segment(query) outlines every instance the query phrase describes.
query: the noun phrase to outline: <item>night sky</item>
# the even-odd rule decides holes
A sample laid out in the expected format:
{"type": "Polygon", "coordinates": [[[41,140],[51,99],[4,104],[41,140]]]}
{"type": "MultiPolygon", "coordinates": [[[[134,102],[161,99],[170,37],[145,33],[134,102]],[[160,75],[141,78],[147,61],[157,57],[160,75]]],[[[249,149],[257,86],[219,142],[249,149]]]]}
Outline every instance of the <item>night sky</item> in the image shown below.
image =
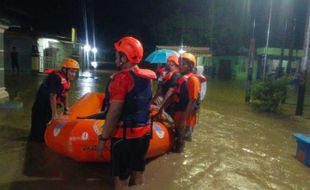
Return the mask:
{"type": "MultiPolygon", "coordinates": [[[[81,42],[85,42],[85,21],[87,21],[87,26],[90,45],[93,40],[93,34],[95,34],[96,42],[98,48],[109,48],[113,47],[113,43],[125,35],[132,35],[138,37],[147,49],[154,49],[156,44],[162,44],[158,38],[164,37],[154,33],[154,26],[160,26],[164,20],[172,15],[178,15],[188,20],[193,23],[191,26],[183,25],[177,25],[169,32],[175,32],[175,37],[174,42],[183,40],[182,32],[189,30],[189,33],[195,31],[189,27],[197,27],[196,25],[205,25],[206,31],[202,31],[207,35],[197,37],[195,44],[190,44],[191,40],[187,41],[188,45],[205,46],[213,47],[212,43],[217,43],[218,48],[225,46],[233,50],[243,46],[247,48],[251,29],[249,22],[251,21],[251,15],[244,19],[239,14],[238,18],[232,18],[241,11],[237,10],[243,2],[251,2],[256,12],[256,41],[258,45],[263,46],[266,40],[266,31],[268,20],[269,0],[190,0],[192,1],[184,0],[0,0],[0,16],[4,14],[7,17],[17,20],[19,24],[27,27],[31,26],[34,30],[39,32],[62,36],[70,36],[71,27],[76,27],[78,31],[78,38],[81,42]],[[237,47],[228,47],[233,44],[237,47]],[[247,21],[248,23],[237,23],[247,21]],[[214,6],[214,11],[210,8],[214,6]],[[238,36],[241,31],[243,34],[238,36]],[[200,18],[200,21],[194,18],[200,18]],[[231,24],[230,28],[226,26],[231,24]],[[220,28],[224,26],[228,28],[220,28]],[[195,25],[195,22],[200,23],[195,25]],[[222,34],[223,31],[227,32],[222,34]]],[[[285,19],[287,19],[289,25],[293,27],[292,18],[290,10],[295,10],[296,20],[295,38],[297,48],[302,48],[307,5],[308,0],[273,0],[274,4],[273,25],[271,33],[271,43],[275,46],[280,46],[283,42],[283,31],[285,19]]],[[[172,17],[171,18],[178,19],[178,17],[172,17]]],[[[199,30],[204,27],[198,27],[199,30]]]]}
{"type": "Polygon", "coordinates": [[[31,25],[35,30],[46,33],[64,36],[69,36],[71,31],[71,27],[76,27],[78,30],[78,40],[85,41],[85,21],[87,21],[88,34],[90,43],[92,42],[93,31],[95,31],[96,42],[98,46],[108,46],[110,45],[124,35],[135,35],[150,46],[154,45],[155,42],[148,37],[148,28],[157,23],[165,16],[169,15],[170,9],[174,5],[163,0],[143,1],[145,0],[71,0],[52,0],[48,1],[40,0],[1,0],[5,15],[17,20],[22,25],[31,25]]]}

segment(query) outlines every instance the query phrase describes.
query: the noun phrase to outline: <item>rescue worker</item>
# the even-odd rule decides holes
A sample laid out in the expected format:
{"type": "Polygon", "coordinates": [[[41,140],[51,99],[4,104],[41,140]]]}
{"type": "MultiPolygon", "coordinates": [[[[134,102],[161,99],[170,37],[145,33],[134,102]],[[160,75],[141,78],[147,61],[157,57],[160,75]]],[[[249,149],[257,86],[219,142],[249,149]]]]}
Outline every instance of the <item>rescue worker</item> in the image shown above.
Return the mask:
{"type": "Polygon", "coordinates": [[[157,80],[160,80],[160,77],[163,76],[163,72],[165,71],[165,64],[161,64],[163,65],[159,65],[157,69],[155,71],[157,78],[157,80]]]}
{"type": "Polygon", "coordinates": [[[178,81],[178,87],[175,89],[174,100],[176,102],[175,109],[175,115],[174,117],[176,133],[175,136],[176,137],[175,144],[175,151],[180,153],[183,152],[185,143],[185,132],[189,131],[191,135],[194,125],[195,127],[196,121],[195,106],[197,101],[199,98],[200,86],[200,82],[196,75],[193,73],[193,69],[196,65],[196,59],[194,55],[189,53],[182,53],[179,59],[180,65],[180,71],[183,76],[178,81]]]}
{"type": "Polygon", "coordinates": [[[208,80],[207,76],[204,75],[203,72],[204,74],[204,70],[203,66],[197,66],[194,71],[194,72],[198,78],[200,82],[201,86],[200,97],[200,102],[202,102],[206,94],[207,90],[207,78],[208,80]]]}
{"type": "Polygon", "coordinates": [[[163,101],[162,88],[164,78],[167,73],[168,72],[166,67],[167,67],[166,63],[165,65],[162,65],[159,69],[158,68],[155,72],[157,76],[157,89],[155,93],[155,95],[152,100],[152,104],[155,105],[159,106],[161,105],[163,101]]]}
{"type": "Polygon", "coordinates": [[[115,61],[116,65],[120,70],[112,75],[106,91],[106,100],[104,104],[107,109],[103,131],[99,136],[99,142],[97,150],[100,157],[101,153],[107,139],[111,138],[112,173],[115,180],[115,189],[127,189],[130,179],[133,184],[143,184],[143,175],[145,168],[145,158],[149,145],[151,128],[149,115],[149,111],[152,94],[152,79],[156,79],[156,75],[153,71],[145,69],[141,69],[136,65],[142,60],[143,54],[143,47],[139,40],[132,37],[124,37],[114,44],[116,55],[115,61]]]}
{"type": "Polygon", "coordinates": [[[36,98],[32,108],[32,115],[31,128],[29,138],[30,141],[40,142],[44,142],[44,134],[48,123],[53,120],[57,118],[59,115],[57,110],[57,106],[63,105],[64,109],[64,114],[68,114],[69,109],[68,104],[68,92],[70,88],[70,84],[74,79],[78,70],[80,69],[78,62],[70,58],[66,58],[62,63],[62,67],[60,70],[52,69],[54,70],[49,70],[49,74],[40,86],[36,96],[36,98]]]}
{"type": "MultiPolygon", "coordinates": [[[[173,93],[175,88],[177,87],[178,83],[177,84],[178,79],[182,76],[179,71],[179,56],[175,54],[172,55],[167,58],[167,62],[166,69],[167,73],[164,77],[162,83],[158,89],[159,92],[156,94],[163,96],[163,101],[162,99],[160,110],[159,108],[159,113],[161,113],[163,108],[163,106],[169,99],[173,93]]],[[[173,104],[170,103],[165,109],[165,110],[169,115],[173,117],[174,113],[174,104],[172,103],[173,104]]],[[[156,96],[152,99],[156,99],[157,98],[156,96]]]]}

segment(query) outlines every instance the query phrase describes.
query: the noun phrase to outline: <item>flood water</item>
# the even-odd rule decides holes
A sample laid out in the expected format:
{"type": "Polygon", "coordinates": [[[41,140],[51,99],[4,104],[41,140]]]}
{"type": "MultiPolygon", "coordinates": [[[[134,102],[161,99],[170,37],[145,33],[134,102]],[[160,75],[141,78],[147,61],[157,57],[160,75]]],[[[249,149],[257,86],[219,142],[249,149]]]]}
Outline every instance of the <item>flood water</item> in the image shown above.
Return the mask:
{"type": "MultiPolygon", "coordinates": [[[[305,166],[295,158],[296,143],[292,136],[293,132],[310,133],[310,117],[296,117],[289,111],[285,114],[266,114],[253,112],[244,102],[244,95],[243,82],[233,82],[209,80],[207,96],[200,111],[199,123],[193,134],[193,141],[186,144],[186,148],[184,154],[169,153],[150,161],[147,165],[145,174],[146,180],[143,186],[134,187],[131,189],[159,189],[164,190],[215,189],[310,189],[310,168],[305,166]]],[[[27,137],[30,129],[31,109],[37,88],[44,76],[40,75],[22,74],[18,75],[7,74],[5,78],[6,87],[12,101],[23,102],[23,108],[15,110],[0,110],[0,189],[18,190],[23,189],[55,189],[60,190],[113,189],[113,180],[110,174],[110,168],[109,164],[93,163],[81,163],[62,156],[54,152],[44,145],[33,143],[27,143],[27,137]]],[[[70,100],[71,104],[85,93],[91,91],[103,91],[109,74],[100,72],[93,78],[80,78],[76,80],[70,92],[70,100]]],[[[293,110],[289,106],[286,110],[293,110]]]]}

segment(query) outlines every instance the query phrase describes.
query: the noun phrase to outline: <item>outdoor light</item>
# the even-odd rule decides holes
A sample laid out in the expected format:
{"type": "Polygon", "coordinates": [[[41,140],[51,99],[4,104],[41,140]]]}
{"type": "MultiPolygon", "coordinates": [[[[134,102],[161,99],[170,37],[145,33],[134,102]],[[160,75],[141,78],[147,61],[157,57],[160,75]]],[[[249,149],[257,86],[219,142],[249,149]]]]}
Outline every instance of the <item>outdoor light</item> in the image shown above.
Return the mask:
{"type": "Polygon", "coordinates": [[[95,54],[97,53],[97,48],[95,47],[90,50],[95,54]]]}
{"type": "Polygon", "coordinates": [[[54,43],[58,43],[59,41],[55,39],[45,38],[39,38],[38,40],[39,48],[41,47],[43,48],[42,51],[46,48],[50,47],[50,42],[54,43]]]}
{"type": "Polygon", "coordinates": [[[182,54],[186,52],[182,47],[178,52],[180,53],[178,54],[182,54]]]}
{"type": "Polygon", "coordinates": [[[84,47],[84,51],[89,52],[91,49],[90,45],[88,44],[87,43],[84,47]]]}
{"type": "Polygon", "coordinates": [[[86,78],[88,78],[92,77],[92,74],[90,72],[86,71],[87,72],[84,72],[80,75],[86,78]]]}
{"type": "Polygon", "coordinates": [[[96,61],[92,61],[91,64],[94,68],[97,68],[98,64],[96,61]]]}

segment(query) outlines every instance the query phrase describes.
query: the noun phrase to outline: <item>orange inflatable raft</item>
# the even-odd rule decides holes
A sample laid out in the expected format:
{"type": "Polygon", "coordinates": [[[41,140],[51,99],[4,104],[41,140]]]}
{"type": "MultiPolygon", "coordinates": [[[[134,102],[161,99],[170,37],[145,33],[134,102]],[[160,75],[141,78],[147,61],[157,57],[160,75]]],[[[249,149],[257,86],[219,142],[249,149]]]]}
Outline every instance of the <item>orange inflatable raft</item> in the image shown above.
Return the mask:
{"type": "MultiPolygon", "coordinates": [[[[96,162],[111,162],[110,147],[110,143],[108,140],[102,152],[101,156],[97,155],[98,136],[102,130],[103,120],[89,119],[77,119],[77,117],[95,114],[99,112],[104,98],[104,94],[92,92],[85,95],[70,108],[71,115],[62,115],[59,119],[53,121],[47,128],[45,134],[45,142],[50,148],[61,154],[79,161],[96,162]]],[[[173,145],[173,133],[171,130],[161,123],[154,121],[153,124],[152,137],[147,155],[147,158],[155,157],[163,154],[169,151],[173,145]]]]}

